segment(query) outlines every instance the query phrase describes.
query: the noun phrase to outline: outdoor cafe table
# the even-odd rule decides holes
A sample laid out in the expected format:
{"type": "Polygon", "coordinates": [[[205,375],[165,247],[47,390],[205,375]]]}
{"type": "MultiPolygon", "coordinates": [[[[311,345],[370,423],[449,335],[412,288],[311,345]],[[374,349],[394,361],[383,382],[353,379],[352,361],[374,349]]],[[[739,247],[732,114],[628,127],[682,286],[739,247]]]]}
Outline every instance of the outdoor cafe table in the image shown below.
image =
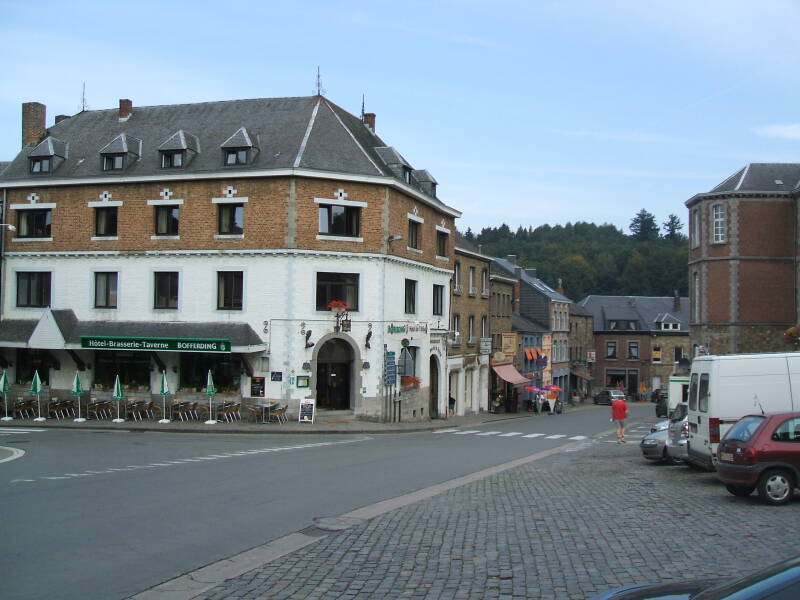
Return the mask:
{"type": "Polygon", "coordinates": [[[279,402],[269,401],[271,402],[258,403],[262,410],[262,418],[261,422],[266,423],[270,422],[271,410],[279,407],[279,402]]]}

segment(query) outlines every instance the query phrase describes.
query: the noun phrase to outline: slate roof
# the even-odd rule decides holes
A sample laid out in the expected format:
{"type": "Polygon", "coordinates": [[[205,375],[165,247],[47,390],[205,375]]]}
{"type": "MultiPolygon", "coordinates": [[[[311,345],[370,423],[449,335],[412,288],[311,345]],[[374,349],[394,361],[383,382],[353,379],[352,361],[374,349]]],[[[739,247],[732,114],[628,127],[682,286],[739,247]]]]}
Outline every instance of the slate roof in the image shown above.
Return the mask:
{"type": "Polygon", "coordinates": [[[544,333],[550,330],[539,324],[516,313],[512,314],[512,315],[512,329],[518,331],[525,333],[544,333]]]}
{"type": "MultiPolygon", "coordinates": [[[[638,331],[687,334],[689,330],[689,297],[680,297],[680,310],[674,310],[674,297],[611,296],[589,295],[577,304],[589,311],[594,316],[594,331],[610,331],[609,322],[613,320],[637,321],[638,331]],[[680,323],[680,329],[662,331],[661,322],[680,323]]],[[[631,330],[616,330],[624,333],[631,330]]]]}
{"type": "MultiPolygon", "coordinates": [[[[156,337],[229,339],[233,347],[254,346],[261,346],[265,343],[247,323],[227,322],[159,322],[137,321],[79,321],[71,309],[51,310],[55,321],[67,345],[80,345],[82,336],[102,336],[156,337]]],[[[5,319],[0,322],[0,339],[7,343],[24,346],[28,341],[40,319],[5,319]]]]}
{"type": "MultiPolygon", "coordinates": [[[[356,117],[322,96],[250,99],[201,103],[135,107],[127,120],[120,121],[118,108],[80,112],[48,128],[47,137],[34,151],[38,153],[66,155],[66,160],[49,175],[31,176],[27,159],[33,150],[25,147],[0,176],[0,183],[36,179],[45,183],[49,180],[94,178],[112,180],[120,178],[208,174],[232,174],[238,172],[295,169],[304,169],[348,175],[390,177],[404,182],[403,173],[391,168],[387,162],[397,155],[408,169],[412,167],[356,117]],[[104,171],[99,151],[121,135],[142,141],[140,159],[128,161],[125,171],[104,171]],[[221,147],[241,144],[259,148],[248,165],[224,166],[221,147]],[[158,149],[181,149],[185,147],[198,152],[183,169],[163,169],[158,149]]],[[[411,178],[410,186],[429,199],[429,203],[455,216],[461,215],[433,196],[435,179],[426,171],[419,168],[411,178]]]]}
{"type": "Polygon", "coordinates": [[[503,273],[508,275],[528,284],[536,290],[546,296],[555,301],[566,302],[571,302],[573,301],[561,294],[552,288],[542,280],[526,272],[525,269],[506,259],[498,258],[492,258],[492,263],[498,266],[503,273]]]}
{"type": "Polygon", "coordinates": [[[727,178],[708,192],[697,194],[687,201],[687,205],[694,203],[697,199],[711,195],[720,194],[743,193],[790,193],[800,191],[800,164],[794,163],[750,163],[727,178]]]}

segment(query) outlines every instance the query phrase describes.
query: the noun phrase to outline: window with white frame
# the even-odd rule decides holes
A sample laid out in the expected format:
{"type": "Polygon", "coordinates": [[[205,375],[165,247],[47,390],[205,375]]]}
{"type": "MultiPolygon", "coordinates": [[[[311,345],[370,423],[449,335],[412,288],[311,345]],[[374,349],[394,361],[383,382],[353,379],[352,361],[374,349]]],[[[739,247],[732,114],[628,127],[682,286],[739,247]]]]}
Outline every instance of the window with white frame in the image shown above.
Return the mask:
{"type": "Polygon", "coordinates": [[[712,210],[713,234],[713,243],[724,243],[726,240],[726,222],[725,205],[720,203],[713,205],[712,210]]]}
{"type": "Polygon", "coordinates": [[[48,208],[46,209],[26,209],[17,211],[17,237],[22,238],[51,238],[52,210],[48,208]]]}
{"type": "Polygon", "coordinates": [[[628,341],[627,346],[627,359],[639,359],[639,341],[628,341]]]}
{"type": "Polygon", "coordinates": [[[700,212],[698,208],[692,209],[691,218],[691,242],[692,248],[697,248],[700,243],[700,212]]]}
{"type": "Polygon", "coordinates": [[[416,302],[417,280],[405,279],[405,314],[416,314],[416,302]]]}
{"type": "Polygon", "coordinates": [[[117,308],[117,294],[118,272],[95,272],[95,297],[94,308],[117,308]]]}
{"type": "Polygon", "coordinates": [[[469,295],[473,296],[476,295],[477,291],[475,284],[476,278],[476,270],[474,266],[469,266],[469,295]]]}
{"type": "Polygon", "coordinates": [[[444,313],[444,285],[433,284],[433,315],[442,316],[444,313]]]}
{"type": "Polygon", "coordinates": [[[468,343],[475,344],[475,316],[471,314],[468,318],[468,343]]]}
{"type": "Polygon", "coordinates": [[[17,272],[17,307],[45,307],[50,306],[51,300],[51,272],[17,272]]]}
{"type": "Polygon", "coordinates": [[[455,261],[454,265],[453,278],[454,293],[459,294],[461,293],[461,265],[459,261],[455,261]]]}
{"type": "Polygon", "coordinates": [[[606,341],[606,358],[613,359],[617,358],[617,341],[606,341]]]}
{"type": "Polygon", "coordinates": [[[485,315],[481,317],[481,328],[480,333],[481,337],[486,337],[488,334],[488,320],[486,316],[485,315]]]}

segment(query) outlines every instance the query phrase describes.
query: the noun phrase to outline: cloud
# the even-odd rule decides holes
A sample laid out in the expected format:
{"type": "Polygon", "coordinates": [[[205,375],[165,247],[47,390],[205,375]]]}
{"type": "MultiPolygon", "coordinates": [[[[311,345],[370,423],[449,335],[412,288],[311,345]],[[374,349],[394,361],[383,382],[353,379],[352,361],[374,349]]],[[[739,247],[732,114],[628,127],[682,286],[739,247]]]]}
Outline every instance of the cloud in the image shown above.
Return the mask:
{"type": "Polygon", "coordinates": [[[800,139],[800,123],[791,123],[789,124],[781,124],[767,125],[756,128],[752,130],[758,135],[763,137],[787,139],[796,140],[800,139]]]}

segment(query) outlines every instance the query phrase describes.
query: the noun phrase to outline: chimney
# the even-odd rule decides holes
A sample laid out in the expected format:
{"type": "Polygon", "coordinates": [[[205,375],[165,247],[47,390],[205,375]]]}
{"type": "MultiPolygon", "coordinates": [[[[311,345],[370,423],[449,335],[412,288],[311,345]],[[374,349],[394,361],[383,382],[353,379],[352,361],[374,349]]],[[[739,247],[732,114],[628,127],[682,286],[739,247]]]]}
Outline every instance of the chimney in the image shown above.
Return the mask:
{"type": "Polygon", "coordinates": [[[129,99],[119,99],[119,120],[124,121],[128,120],[132,113],[132,101],[129,99]]]}
{"type": "Polygon", "coordinates": [[[55,124],[58,124],[63,121],[71,117],[69,115],[65,115],[61,114],[63,115],[57,115],[55,118],[55,124]]]}
{"type": "Polygon", "coordinates": [[[37,102],[28,102],[22,104],[22,147],[29,146],[38,144],[46,135],[45,118],[46,120],[46,106],[37,102]]]}
{"type": "Polygon", "coordinates": [[[512,254],[508,254],[510,255],[507,255],[507,261],[515,265],[516,265],[517,255],[512,254]]]}
{"type": "Polygon", "coordinates": [[[558,286],[556,291],[560,294],[563,295],[565,294],[562,281],[562,278],[558,278],[558,286]]]}
{"type": "Polygon", "coordinates": [[[363,122],[373,133],[375,132],[376,118],[376,113],[363,113],[363,122]]]}
{"type": "Polygon", "coordinates": [[[537,269],[535,268],[525,268],[525,273],[531,277],[536,278],[537,276],[537,269]]]}
{"type": "Polygon", "coordinates": [[[676,312],[680,312],[681,308],[681,300],[677,290],[674,290],[673,307],[674,311],[676,312]]]}

